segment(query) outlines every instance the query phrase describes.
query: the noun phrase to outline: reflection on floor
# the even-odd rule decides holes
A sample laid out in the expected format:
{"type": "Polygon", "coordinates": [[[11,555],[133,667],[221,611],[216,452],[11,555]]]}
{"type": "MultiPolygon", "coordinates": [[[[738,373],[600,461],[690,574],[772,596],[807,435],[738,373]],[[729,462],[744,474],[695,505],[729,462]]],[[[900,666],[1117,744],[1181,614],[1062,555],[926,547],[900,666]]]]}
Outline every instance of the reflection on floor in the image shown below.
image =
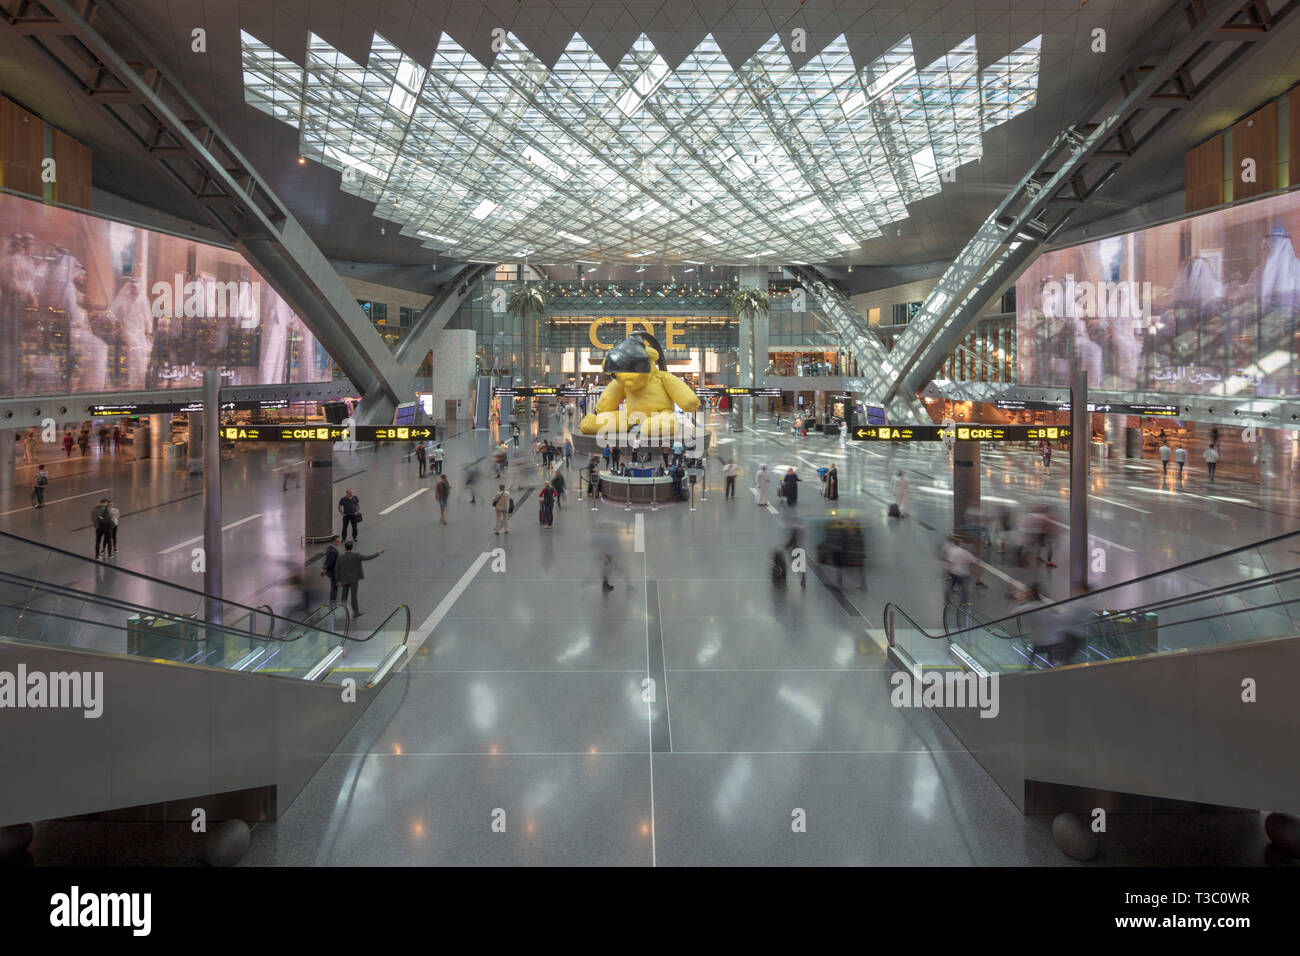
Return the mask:
{"type": "MultiPolygon", "coordinates": [[[[887,662],[877,640],[883,605],[892,599],[940,631],[942,584],[936,552],[951,520],[951,468],[941,447],[893,451],[816,436],[795,440],[769,423],[732,435],[717,421],[719,440],[706,491],[693,502],[652,510],[578,499],[575,480],[550,532],[539,528],[535,498],[541,477],[525,447],[507,479],[519,504],[507,537],[491,534],[489,435],[466,433],[449,440],[447,467],[455,495],[443,526],[432,494],[409,495],[431,484],[399,448],[336,453],[337,493],[351,486],[363,502],[362,551],[387,550],[367,566],[361,606],[375,620],[404,602],[427,639],[280,821],[256,828],[249,864],[1061,864],[1044,819],[1024,818],[935,715],[890,706],[887,662]],[[839,587],[825,575],[785,589],[773,588],[769,565],[787,513],[824,514],[814,469],[832,460],[840,467],[840,508],[862,513],[868,526],[868,587],[839,587]],[[757,508],[751,480],[763,461],[779,471],[795,466],[805,481],[797,507],[757,508]],[[911,479],[912,516],[887,520],[888,478],[900,467],[911,479]],[[606,534],[618,541],[614,591],[601,590],[598,541],[606,534]],[[734,501],[722,496],[721,465],[731,457],[744,469],[734,501]],[[470,505],[462,468],[473,461],[481,475],[470,505]],[[501,561],[475,562],[500,547],[501,561]],[[807,832],[794,832],[802,810],[807,832]]],[[[1161,482],[1158,462],[1098,462],[1092,476],[1091,534],[1109,552],[1105,581],[1116,581],[1300,526],[1292,492],[1190,475],[1181,483],[1161,482]]],[[[201,532],[199,485],[151,463],[109,462],[51,492],[52,507],[0,517],[0,528],[79,550],[89,547],[88,513],[98,487],[110,487],[124,513],[121,564],[196,586],[183,542],[201,532]]],[[[249,449],[224,466],[226,596],[282,607],[288,566],[317,552],[299,549],[303,489],[281,480],[302,456],[289,445],[273,454],[249,449]]],[[[1239,815],[1171,819],[1117,822],[1101,863],[1251,863],[1263,858],[1257,818],[1239,815]]],[[[1027,450],[986,453],[981,468],[986,503],[1016,508],[1042,499],[1066,517],[1069,462],[1058,456],[1049,476],[1027,450]]],[[[1065,594],[1064,568],[1019,569],[989,554],[977,603],[992,614],[1005,605],[1003,580],[1038,575],[1048,593],[1065,594]]],[[[23,490],[0,499],[0,512],[22,507],[23,490]]]]}

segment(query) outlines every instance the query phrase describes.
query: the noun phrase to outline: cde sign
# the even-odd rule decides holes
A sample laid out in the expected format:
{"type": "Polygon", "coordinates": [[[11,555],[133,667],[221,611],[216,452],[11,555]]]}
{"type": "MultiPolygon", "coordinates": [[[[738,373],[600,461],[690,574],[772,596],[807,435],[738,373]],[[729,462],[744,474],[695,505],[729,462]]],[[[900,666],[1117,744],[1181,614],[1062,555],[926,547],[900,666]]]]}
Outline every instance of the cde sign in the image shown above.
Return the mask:
{"type": "Polygon", "coordinates": [[[677,338],[685,333],[681,327],[683,320],[665,320],[661,323],[664,330],[663,336],[657,336],[652,322],[645,319],[602,317],[593,320],[589,327],[589,340],[593,347],[603,350],[612,349],[617,342],[602,342],[599,336],[599,330],[604,326],[620,322],[624,328],[624,337],[630,336],[636,329],[642,329],[658,339],[666,350],[681,348],[685,347],[677,338]]]}

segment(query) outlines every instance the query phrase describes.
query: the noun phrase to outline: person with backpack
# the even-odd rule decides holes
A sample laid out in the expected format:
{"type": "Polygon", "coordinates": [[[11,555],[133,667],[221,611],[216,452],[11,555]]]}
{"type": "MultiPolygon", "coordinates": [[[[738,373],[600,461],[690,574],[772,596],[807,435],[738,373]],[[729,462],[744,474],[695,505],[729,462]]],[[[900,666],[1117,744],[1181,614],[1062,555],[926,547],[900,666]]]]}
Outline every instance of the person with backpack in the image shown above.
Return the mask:
{"type": "Polygon", "coordinates": [[[418,465],[418,477],[423,478],[427,476],[427,451],[423,442],[416,445],[415,454],[418,465]]]}
{"type": "Polygon", "coordinates": [[[550,483],[545,483],[542,487],[539,497],[540,501],[539,516],[540,523],[548,530],[552,529],[553,524],[555,492],[550,483]]]}
{"type": "Polygon", "coordinates": [[[449,480],[445,474],[441,474],[438,481],[435,486],[435,496],[440,508],[440,519],[441,523],[446,524],[445,514],[451,491],[449,480]]]}
{"type": "Polygon", "coordinates": [[[508,535],[508,520],[512,503],[511,498],[504,484],[499,484],[499,489],[492,499],[495,518],[494,534],[499,535],[504,531],[508,535]]]}
{"type": "Polygon", "coordinates": [[[34,508],[39,509],[44,507],[44,493],[49,481],[48,472],[43,464],[38,467],[38,470],[35,476],[32,494],[34,508]]]}
{"type": "Polygon", "coordinates": [[[1162,443],[1159,449],[1159,454],[1162,465],[1162,475],[1167,475],[1169,463],[1172,457],[1172,450],[1168,444],[1164,442],[1162,436],[1162,443]]]}
{"type": "Polygon", "coordinates": [[[91,516],[92,527],[95,533],[95,558],[99,559],[102,551],[106,549],[111,540],[113,527],[110,509],[110,499],[103,497],[92,511],[91,516]]]}

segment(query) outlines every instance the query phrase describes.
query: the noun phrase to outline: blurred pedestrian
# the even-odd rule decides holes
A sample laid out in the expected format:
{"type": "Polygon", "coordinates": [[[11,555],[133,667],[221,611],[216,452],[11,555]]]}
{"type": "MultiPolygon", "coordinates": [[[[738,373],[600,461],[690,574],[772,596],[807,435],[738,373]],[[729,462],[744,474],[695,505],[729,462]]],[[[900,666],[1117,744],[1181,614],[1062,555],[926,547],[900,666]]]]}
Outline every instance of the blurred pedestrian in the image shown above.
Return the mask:
{"type": "Polygon", "coordinates": [[[1187,454],[1186,449],[1183,445],[1179,445],[1174,453],[1174,459],[1178,466],[1178,478],[1182,480],[1187,458],[1187,454]]]}
{"type": "Polygon", "coordinates": [[[955,534],[948,536],[941,549],[941,561],[946,575],[945,604],[950,600],[951,591],[958,590],[961,605],[969,605],[969,585],[974,558],[960,543],[959,539],[955,534]]]}
{"type": "Polygon", "coordinates": [[[724,468],[724,476],[725,482],[724,499],[734,499],[735,493],[736,479],[739,473],[739,469],[735,462],[734,458],[728,460],[724,468]]]}
{"type": "Polygon", "coordinates": [[[893,501],[899,517],[906,517],[909,509],[909,484],[902,470],[898,469],[892,484],[893,501]]]}
{"type": "Polygon", "coordinates": [[[771,474],[766,463],[760,466],[756,478],[757,504],[761,507],[769,505],[768,497],[771,480],[771,474]]]}
{"type": "Polygon", "coordinates": [[[451,492],[450,484],[446,474],[441,474],[435,486],[435,496],[440,508],[440,522],[444,524],[446,523],[445,515],[451,492]]]}
{"type": "Polygon", "coordinates": [[[423,478],[427,476],[427,451],[423,442],[416,445],[415,454],[418,465],[418,477],[423,478]]]}
{"type": "Polygon", "coordinates": [[[838,474],[836,465],[832,463],[826,474],[824,481],[824,489],[825,497],[829,500],[838,500],[838,474]]]}
{"type": "Polygon", "coordinates": [[[793,507],[796,505],[798,496],[798,486],[800,482],[794,468],[789,468],[785,476],[782,481],[781,491],[781,495],[785,500],[786,506],[793,507]]]}
{"type": "Polygon", "coordinates": [[[445,452],[441,443],[438,443],[435,447],[432,454],[433,460],[433,466],[435,474],[441,475],[443,472],[443,464],[445,456],[445,452]]]}
{"type": "Polygon", "coordinates": [[[567,484],[561,469],[557,467],[551,481],[551,486],[555,493],[555,503],[557,508],[562,508],[563,502],[567,488],[567,484]]]}
{"type": "Polygon", "coordinates": [[[1204,455],[1208,471],[1209,479],[1212,483],[1215,477],[1215,472],[1219,458],[1219,453],[1215,445],[1211,444],[1206,450],[1204,455]]]}

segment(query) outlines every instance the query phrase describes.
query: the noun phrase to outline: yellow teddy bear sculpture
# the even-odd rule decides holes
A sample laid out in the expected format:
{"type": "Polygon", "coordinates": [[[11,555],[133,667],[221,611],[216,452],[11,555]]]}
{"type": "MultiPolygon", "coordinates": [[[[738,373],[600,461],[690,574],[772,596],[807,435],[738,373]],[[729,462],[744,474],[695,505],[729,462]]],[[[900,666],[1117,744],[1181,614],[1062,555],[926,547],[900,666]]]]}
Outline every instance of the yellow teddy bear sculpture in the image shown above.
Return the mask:
{"type": "Polygon", "coordinates": [[[674,405],[691,414],[699,407],[700,399],[687,384],[667,371],[662,348],[653,336],[645,332],[635,332],[607,354],[602,367],[604,372],[613,374],[613,379],[602,392],[592,413],[587,414],[580,423],[580,432],[590,435],[613,432],[621,435],[638,426],[643,437],[654,438],[675,435],[678,426],[674,405]]]}

